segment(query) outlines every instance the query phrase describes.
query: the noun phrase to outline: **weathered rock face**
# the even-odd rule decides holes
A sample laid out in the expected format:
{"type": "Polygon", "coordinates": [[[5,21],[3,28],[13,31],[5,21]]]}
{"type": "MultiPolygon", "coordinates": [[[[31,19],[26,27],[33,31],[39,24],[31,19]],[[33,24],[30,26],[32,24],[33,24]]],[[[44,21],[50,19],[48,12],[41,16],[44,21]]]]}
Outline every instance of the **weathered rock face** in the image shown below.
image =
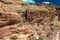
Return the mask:
{"type": "Polygon", "coordinates": [[[13,39],[20,40],[31,40],[29,39],[34,40],[40,39],[49,40],[56,40],[54,39],[58,40],[57,39],[59,40],[59,34],[60,30],[59,32],[60,28],[60,6],[58,6],[51,4],[42,4],[44,3],[40,4],[31,4],[33,5],[27,4],[25,3],[20,0],[0,0],[0,39],[3,40],[15,40],[13,39]],[[42,36],[44,38],[39,38],[42,36]]]}
{"type": "Polygon", "coordinates": [[[0,27],[6,25],[8,25],[18,23],[22,21],[23,20],[19,19],[23,17],[19,16],[19,14],[12,12],[6,11],[5,9],[1,8],[0,11],[1,9],[0,14],[0,27]]]}
{"type": "Polygon", "coordinates": [[[25,3],[21,1],[23,0],[0,0],[2,2],[8,4],[20,4],[25,3]]]}
{"type": "Polygon", "coordinates": [[[13,12],[9,13],[8,11],[8,13],[6,12],[2,13],[4,12],[0,13],[0,26],[8,25],[17,23],[21,22],[20,19],[21,21],[20,17],[21,18],[18,14],[14,14],[13,12]]]}
{"type": "Polygon", "coordinates": [[[58,13],[55,6],[51,5],[52,6],[47,5],[49,6],[42,5],[36,6],[36,7],[32,5],[31,5],[29,9],[26,10],[26,17],[27,21],[32,23],[39,22],[37,23],[44,22],[42,23],[47,22],[51,21],[50,20],[50,19],[55,18],[55,17],[58,13]],[[31,8],[31,6],[32,6],[32,7],[31,8]],[[35,8],[34,9],[34,7],[35,7],[35,8]]]}

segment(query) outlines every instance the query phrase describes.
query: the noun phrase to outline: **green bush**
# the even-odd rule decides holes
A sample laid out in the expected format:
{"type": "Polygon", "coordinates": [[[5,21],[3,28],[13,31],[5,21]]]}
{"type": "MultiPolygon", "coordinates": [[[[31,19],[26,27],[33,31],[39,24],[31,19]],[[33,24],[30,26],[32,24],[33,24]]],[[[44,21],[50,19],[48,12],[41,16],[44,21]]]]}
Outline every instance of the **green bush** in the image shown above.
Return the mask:
{"type": "Polygon", "coordinates": [[[44,40],[42,39],[44,38],[40,37],[36,40],[44,40]]]}

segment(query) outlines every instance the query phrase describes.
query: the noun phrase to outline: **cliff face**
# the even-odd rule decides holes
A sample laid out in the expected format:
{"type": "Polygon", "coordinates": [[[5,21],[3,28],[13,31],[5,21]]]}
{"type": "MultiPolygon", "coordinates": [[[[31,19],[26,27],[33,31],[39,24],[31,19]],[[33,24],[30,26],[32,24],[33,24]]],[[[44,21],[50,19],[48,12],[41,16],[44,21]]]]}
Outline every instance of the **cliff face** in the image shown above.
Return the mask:
{"type": "Polygon", "coordinates": [[[32,5],[23,2],[20,0],[0,0],[0,40],[60,40],[59,38],[60,38],[59,34],[60,35],[59,31],[60,33],[60,6],[58,6],[51,4],[42,4],[44,3],[36,4],[30,4],[32,5]]]}

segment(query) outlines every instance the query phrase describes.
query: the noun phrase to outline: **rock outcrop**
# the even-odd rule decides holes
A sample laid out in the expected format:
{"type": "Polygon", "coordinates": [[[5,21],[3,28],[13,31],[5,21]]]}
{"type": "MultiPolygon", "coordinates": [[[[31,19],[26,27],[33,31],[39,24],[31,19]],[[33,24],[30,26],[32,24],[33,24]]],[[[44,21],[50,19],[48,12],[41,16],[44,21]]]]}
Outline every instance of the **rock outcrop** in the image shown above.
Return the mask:
{"type": "Polygon", "coordinates": [[[53,4],[42,4],[44,3],[36,4],[28,4],[24,2],[23,2],[20,0],[0,0],[0,40],[60,40],[59,38],[60,38],[59,34],[60,36],[60,6],[57,6],[53,4]]]}

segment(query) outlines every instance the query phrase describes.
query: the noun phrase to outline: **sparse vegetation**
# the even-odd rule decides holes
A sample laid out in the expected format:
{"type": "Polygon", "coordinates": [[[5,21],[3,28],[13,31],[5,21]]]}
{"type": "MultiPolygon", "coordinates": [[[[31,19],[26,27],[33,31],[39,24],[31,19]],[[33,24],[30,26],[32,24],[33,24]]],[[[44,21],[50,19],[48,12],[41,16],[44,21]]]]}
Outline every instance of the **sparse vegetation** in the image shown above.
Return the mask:
{"type": "Polygon", "coordinates": [[[11,40],[17,40],[17,36],[13,36],[12,38],[11,36],[11,40]]]}
{"type": "Polygon", "coordinates": [[[42,39],[44,38],[40,37],[36,40],[44,40],[42,39]]]}

